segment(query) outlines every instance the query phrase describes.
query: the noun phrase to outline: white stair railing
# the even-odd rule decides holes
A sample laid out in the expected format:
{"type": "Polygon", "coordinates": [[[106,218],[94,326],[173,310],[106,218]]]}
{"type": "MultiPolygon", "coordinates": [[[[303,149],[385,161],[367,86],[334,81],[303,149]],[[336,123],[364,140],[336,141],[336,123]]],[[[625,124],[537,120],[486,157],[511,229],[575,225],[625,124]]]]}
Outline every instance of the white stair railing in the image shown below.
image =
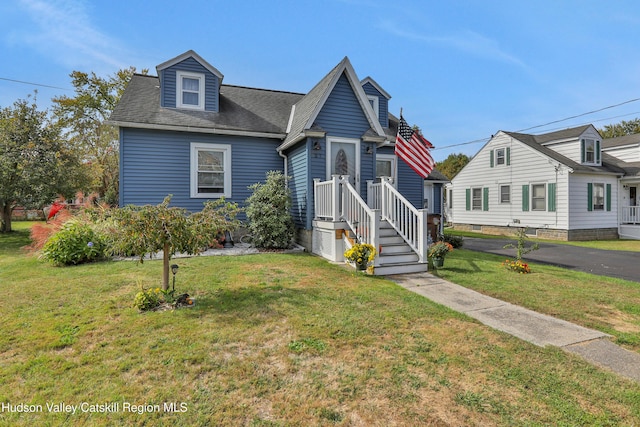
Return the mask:
{"type": "MultiPolygon", "coordinates": [[[[372,245],[378,253],[380,240],[379,241],[380,218],[379,211],[370,208],[364,201],[349,181],[349,176],[340,176],[342,200],[341,218],[346,222],[355,235],[359,243],[367,243],[372,245]]],[[[374,259],[374,266],[379,266],[379,256],[374,259]]]]}
{"type": "Polygon", "coordinates": [[[622,212],[621,213],[621,222],[624,224],[640,224],[640,206],[627,206],[621,208],[622,212]]]}
{"type": "Polygon", "coordinates": [[[324,219],[335,221],[340,221],[340,175],[333,175],[331,180],[326,181],[322,181],[318,178],[314,179],[314,198],[315,218],[324,219]]]}
{"type": "Polygon", "coordinates": [[[380,196],[380,206],[382,219],[387,220],[398,233],[405,241],[418,255],[420,263],[426,263],[428,250],[427,225],[427,209],[417,209],[392,186],[389,178],[382,178],[380,196]]]}

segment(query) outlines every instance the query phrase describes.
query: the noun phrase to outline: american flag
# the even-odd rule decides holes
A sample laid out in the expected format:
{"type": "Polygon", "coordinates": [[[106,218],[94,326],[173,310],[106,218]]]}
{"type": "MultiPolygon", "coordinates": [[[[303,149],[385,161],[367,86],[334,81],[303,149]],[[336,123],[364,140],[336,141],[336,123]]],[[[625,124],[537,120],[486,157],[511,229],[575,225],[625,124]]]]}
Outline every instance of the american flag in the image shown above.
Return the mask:
{"type": "Polygon", "coordinates": [[[433,148],[433,145],[427,140],[417,131],[413,130],[407,123],[401,115],[398,126],[398,130],[395,147],[395,154],[404,161],[419,175],[423,178],[427,178],[433,169],[435,164],[429,152],[429,148],[433,148]]]}

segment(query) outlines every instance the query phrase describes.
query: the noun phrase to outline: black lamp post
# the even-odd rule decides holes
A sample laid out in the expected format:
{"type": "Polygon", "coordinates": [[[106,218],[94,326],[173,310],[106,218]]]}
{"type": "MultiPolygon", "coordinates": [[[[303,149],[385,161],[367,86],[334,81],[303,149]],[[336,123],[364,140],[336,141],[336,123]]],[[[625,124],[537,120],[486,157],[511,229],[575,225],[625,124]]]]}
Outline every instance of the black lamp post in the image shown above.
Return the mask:
{"type": "Polygon", "coordinates": [[[171,264],[171,269],[173,276],[172,294],[175,293],[175,285],[176,275],[178,271],[179,267],[177,264],[173,264],[172,266],[171,264]]]}

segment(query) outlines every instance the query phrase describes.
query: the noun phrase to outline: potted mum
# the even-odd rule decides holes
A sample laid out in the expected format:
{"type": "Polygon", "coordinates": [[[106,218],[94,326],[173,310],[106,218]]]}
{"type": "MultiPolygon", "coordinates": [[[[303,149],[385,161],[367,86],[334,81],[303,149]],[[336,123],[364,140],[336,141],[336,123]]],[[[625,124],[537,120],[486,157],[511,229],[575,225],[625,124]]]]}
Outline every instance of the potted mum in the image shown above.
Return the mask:
{"type": "Polygon", "coordinates": [[[453,247],[449,242],[439,241],[432,244],[429,249],[428,253],[428,257],[432,258],[433,265],[437,268],[444,266],[444,258],[449,252],[453,251],[453,247]]]}
{"type": "Polygon", "coordinates": [[[362,243],[356,243],[349,249],[344,253],[344,257],[346,260],[355,264],[357,270],[366,271],[368,264],[373,261],[376,255],[376,251],[374,247],[370,244],[362,243]]]}

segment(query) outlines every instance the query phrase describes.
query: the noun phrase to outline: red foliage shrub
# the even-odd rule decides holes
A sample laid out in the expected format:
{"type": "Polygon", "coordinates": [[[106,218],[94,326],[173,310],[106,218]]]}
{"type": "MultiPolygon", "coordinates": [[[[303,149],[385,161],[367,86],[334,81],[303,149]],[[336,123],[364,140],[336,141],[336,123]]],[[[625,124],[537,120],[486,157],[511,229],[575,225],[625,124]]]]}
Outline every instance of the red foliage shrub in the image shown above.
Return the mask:
{"type": "Polygon", "coordinates": [[[30,232],[31,244],[23,248],[30,252],[40,251],[50,236],[61,229],[62,225],[73,216],[68,209],[60,209],[53,218],[45,223],[37,223],[32,226],[30,232]]]}

